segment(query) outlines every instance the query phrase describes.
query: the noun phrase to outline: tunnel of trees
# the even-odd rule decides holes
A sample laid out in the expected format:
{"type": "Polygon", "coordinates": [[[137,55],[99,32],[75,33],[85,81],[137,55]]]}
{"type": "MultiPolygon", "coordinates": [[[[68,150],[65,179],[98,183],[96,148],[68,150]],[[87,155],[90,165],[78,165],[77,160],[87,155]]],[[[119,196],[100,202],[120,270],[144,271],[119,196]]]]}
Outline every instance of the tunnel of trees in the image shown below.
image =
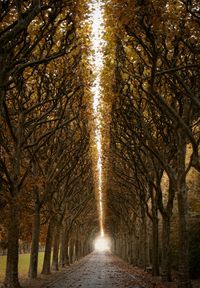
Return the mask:
{"type": "MultiPolygon", "coordinates": [[[[105,125],[110,126],[106,133],[108,150],[105,207],[105,230],[111,240],[111,251],[133,265],[150,270],[154,276],[160,275],[164,281],[171,281],[173,271],[178,271],[178,288],[191,288],[191,279],[200,277],[200,159],[199,155],[200,129],[200,5],[198,0],[111,0],[105,3],[106,42],[105,53],[106,62],[102,77],[104,100],[109,106],[109,117],[105,117],[105,125]]],[[[0,224],[0,254],[7,255],[4,288],[19,288],[18,258],[20,253],[30,253],[28,278],[38,278],[38,251],[44,251],[42,274],[49,274],[78,260],[93,251],[93,241],[99,231],[98,210],[96,204],[94,175],[92,165],[90,133],[91,127],[91,109],[88,98],[92,77],[88,61],[88,32],[90,28],[82,20],[88,12],[87,0],[80,1],[62,0],[34,0],[30,1],[0,0],[1,23],[0,36],[0,224]]]]}

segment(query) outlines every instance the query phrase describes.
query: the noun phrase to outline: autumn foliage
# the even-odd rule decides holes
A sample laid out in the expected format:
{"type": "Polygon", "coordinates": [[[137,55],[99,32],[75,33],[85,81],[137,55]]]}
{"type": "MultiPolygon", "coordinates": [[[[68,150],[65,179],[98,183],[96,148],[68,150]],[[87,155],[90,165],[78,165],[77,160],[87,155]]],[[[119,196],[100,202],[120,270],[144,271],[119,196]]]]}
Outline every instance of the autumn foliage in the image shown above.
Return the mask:
{"type": "MultiPolygon", "coordinates": [[[[105,26],[103,54],[104,66],[101,72],[101,116],[103,184],[105,217],[104,221],[105,231],[112,237],[112,251],[132,264],[151,271],[154,276],[161,275],[163,281],[171,281],[174,274],[178,273],[178,288],[191,288],[191,279],[199,276],[199,192],[200,159],[199,155],[200,133],[200,100],[199,96],[200,78],[200,8],[198,0],[115,0],[103,1],[105,26]]],[[[19,288],[18,265],[19,252],[30,252],[29,278],[37,278],[38,250],[45,250],[42,274],[48,274],[81,258],[92,250],[92,242],[99,230],[98,210],[96,204],[97,172],[94,168],[97,158],[97,144],[94,140],[94,120],[91,87],[96,75],[89,61],[91,38],[91,23],[87,22],[90,12],[87,0],[81,1],[61,0],[57,1],[47,0],[20,1],[6,0],[0,2],[0,150],[0,245],[2,253],[7,254],[7,267],[3,286],[9,288],[19,288]],[[51,264],[51,250],[53,254],[51,264]]]]}

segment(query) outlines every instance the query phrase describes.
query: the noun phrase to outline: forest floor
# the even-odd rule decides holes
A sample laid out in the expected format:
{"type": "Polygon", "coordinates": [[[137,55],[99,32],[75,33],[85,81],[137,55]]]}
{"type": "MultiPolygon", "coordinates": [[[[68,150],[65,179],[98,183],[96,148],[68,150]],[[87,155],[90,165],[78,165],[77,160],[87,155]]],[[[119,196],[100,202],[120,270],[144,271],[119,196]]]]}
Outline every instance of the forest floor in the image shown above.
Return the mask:
{"type": "MultiPolygon", "coordinates": [[[[40,275],[38,279],[33,280],[25,279],[21,281],[22,287],[25,288],[80,288],[94,288],[98,287],[107,288],[123,288],[127,287],[132,288],[176,288],[177,286],[176,282],[167,283],[163,283],[159,277],[152,277],[150,273],[144,272],[144,270],[132,266],[115,256],[107,252],[101,253],[94,252],[68,267],[58,272],[55,272],[47,276],[40,275]]],[[[200,280],[193,281],[193,288],[200,288],[200,280]]]]}

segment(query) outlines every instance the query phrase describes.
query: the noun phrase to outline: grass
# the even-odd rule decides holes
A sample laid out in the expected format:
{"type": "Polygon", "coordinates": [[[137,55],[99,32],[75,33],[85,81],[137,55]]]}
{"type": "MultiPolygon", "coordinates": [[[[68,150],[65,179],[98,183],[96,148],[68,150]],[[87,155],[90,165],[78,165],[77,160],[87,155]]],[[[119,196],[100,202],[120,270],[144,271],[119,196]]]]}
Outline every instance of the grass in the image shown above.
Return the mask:
{"type": "MultiPolygon", "coordinates": [[[[29,265],[30,255],[31,254],[20,254],[19,257],[19,278],[27,278],[28,274],[29,265]]],[[[4,278],[6,266],[6,256],[0,256],[0,282],[2,282],[4,278]]],[[[44,252],[40,252],[39,254],[38,265],[38,272],[40,273],[42,269],[43,260],[44,256],[44,252]]]]}

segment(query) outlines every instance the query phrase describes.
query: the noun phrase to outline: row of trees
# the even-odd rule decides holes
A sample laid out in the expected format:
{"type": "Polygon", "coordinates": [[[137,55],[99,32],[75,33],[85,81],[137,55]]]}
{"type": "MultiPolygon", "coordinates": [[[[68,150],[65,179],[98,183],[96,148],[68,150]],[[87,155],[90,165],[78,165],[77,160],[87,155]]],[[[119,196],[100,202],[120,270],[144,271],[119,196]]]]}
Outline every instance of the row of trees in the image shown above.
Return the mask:
{"type": "Polygon", "coordinates": [[[23,241],[26,235],[31,243],[29,277],[33,278],[37,277],[38,255],[41,241],[45,244],[45,253],[42,274],[50,274],[51,262],[51,251],[53,247],[52,267],[58,270],[60,250],[60,263],[62,267],[87,254],[91,249],[89,236],[97,222],[97,215],[93,205],[94,199],[91,164],[89,153],[89,135],[85,104],[83,99],[84,89],[81,64],[82,48],[76,26],[77,3],[73,1],[45,1],[36,0],[32,1],[1,1],[1,25],[0,40],[1,44],[0,53],[1,62],[0,83],[0,126],[0,176],[1,180],[0,195],[2,242],[7,248],[7,263],[4,286],[15,288],[20,287],[18,276],[18,264],[19,240],[23,241]],[[86,226],[89,222],[95,224],[86,226]],[[33,233],[30,236],[30,227],[33,233]]]}
{"type": "Polygon", "coordinates": [[[170,240],[172,217],[177,218],[179,270],[179,279],[178,286],[182,288],[191,287],[189,271],[188,212],[188,175],[196,175],[193,179],[198,181],[200,169],[199,155],[200,133],[199,127],[200,107],[199,97],[200,77],[199,70],[200,64],[199,51],[200,47],[199,36],[199,6],[197,1],[117,1],[112,1],[107,12],[109,20],[113,25],[114,32],[111,36],[116,45],[115,58],[115,84],[112,91],[116,94],[116,100],[112,107],[110,158],[108,200],[108,206],[112,212],[107,223],[112,227],[115,251],[132,263],[146,267],[151,263],[153,275],[159,275],[161,266],[161,274],[164,281],[171,281],[171,244],[170,240]],[[161,218],[162,228],[158,227],[161,218]],[[153,239],[148,240],[151,234],[153,239]]]}
{"type": "MultiPolygon", "coordinates": [[[[90,71],[83,69],[89,64],[84,60],[80,66],[83,55],[87,56],[88,50],[87,43],[81,44],[83,33],[89,31],[87,25],[84,31],[83,24],[77,36],[77,20],[81,19],[82,10],[87,1],[46,0],[18,1],[7,0],[0,3],[1,8],[0,57],[1,62],[0,81],[0,170],[1,184],[0,188],[1,230],[7,246],[7,266],[4,287],[19,288],[18,265],[19,239],[23,241],[25,232],[31,243],[31,251],[29,276],[33,278],[37,277],[37,267],[39,243],[45,242],[45,254],[42,273],[46,274],[50,273],[51,250],[53,246],[53,268],[58,269],[58,253],[60,249],[60,264],[64,266],[89,252],[91,248],[89,235],[93,235],[98,222],[94,202],[91,162],[89,154],[89,135],[85,103],[82,97],[88,88],[84,90],[84,83],[90,85],[91,79],[90,71]],[[33,230],[30,236],[29,227],[33,230]]],[[[179,242],[179,288],[191,287],[188,258],[188,174],[200,172],[199,153],[200,134],[199,129],[200,104],[199,95],[200,78],[199,39],[199,6],[197,0],[127,1],[112,0],[106,7],[109,27],[106,61],[107,66],[102,77],[105,92],[104,101],[110,105],[110,94],[116,94],[116,99],[112,107],[110,139],[110,156],[108,202],[107,223],[114,239],[114,251],[131,262],[147,268],[151,261],[153,274],[158,275],[160,271],[160,251],[162,252],[161,271],[164,280],[170,280],[171,276],[170,240],[172,217],[178,216],[177,226],[179,242]],[[159,247],[159,221],[160,217],[162,221],[161,251],[159,247]],[[106,76],[114,66],[114,80],[106,76]]],[[[107,115],[104,125],[111,119],[107,115]]],[[[88,41],[87,35],[82,43],[88,41]]]]}

